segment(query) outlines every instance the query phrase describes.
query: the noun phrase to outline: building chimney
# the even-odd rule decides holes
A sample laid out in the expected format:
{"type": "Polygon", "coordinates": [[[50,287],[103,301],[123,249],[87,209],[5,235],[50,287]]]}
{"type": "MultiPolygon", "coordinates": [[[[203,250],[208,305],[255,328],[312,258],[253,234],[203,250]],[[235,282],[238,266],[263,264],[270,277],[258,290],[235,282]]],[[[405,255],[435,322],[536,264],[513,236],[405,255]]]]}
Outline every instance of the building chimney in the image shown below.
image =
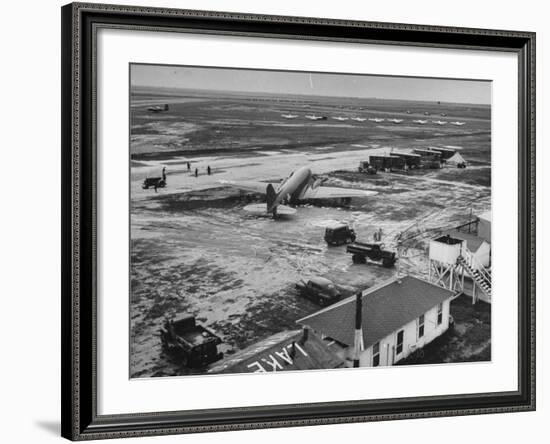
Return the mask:
{"type": "Polygon", "coordinates": [[[307,342],[309,334],[309,331],[307,326],[304,326],[303,328],[302,335],[299,341],[300,346],[301,345],[303,345],[307,342]]]}
{"type": "Polygon", "coordinates": [[[359,367],[360,355],[364,348],[363,336],[362,325],[362,292],[358,292],[356,296],[356,306],[355,327],[354,350],[354,354],[353,367],[355,368],[359,367]]]}

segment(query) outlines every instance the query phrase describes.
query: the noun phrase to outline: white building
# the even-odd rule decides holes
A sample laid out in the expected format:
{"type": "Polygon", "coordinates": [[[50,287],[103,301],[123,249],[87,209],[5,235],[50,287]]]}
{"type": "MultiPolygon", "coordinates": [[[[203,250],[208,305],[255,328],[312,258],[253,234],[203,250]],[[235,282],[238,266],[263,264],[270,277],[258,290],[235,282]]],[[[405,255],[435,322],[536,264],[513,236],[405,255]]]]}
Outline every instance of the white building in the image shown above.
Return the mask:
{"type": "Polygon", "coordinates": [[[429,244],[429,281],[459,293],[471,294],[473,303],[480,299],[491,304],[492,290],[491,253],[491,212],[487,211],[476,218],[474,229],[472,229],[472,222],[445,232],[443,236],[431,240],[429,244]]]}
{"type": "MultiPolygon", "coordinates": [[[[362,294],[362,323],[363,345],[360,355],[360,366],[388,366],[396,363],[435,339],[448,329],[450,302],[454,296],[453,292],[417,278],[408,276],[391,279],[379,285],[366,290],[362,294]]],[[[334,350],[346,360],[347,366],[351,366],[354,355],[354,342],[356,307],[356,297],[353,296],[299,320],[299,323],[309,327],[333,344],[334,350]]]]}
{"type": "MultiPolygon", "coordinates": [[[[451,230],[444,233],[449,235],[453,238],[465,241],[461,248],[466,247],[475,259],[474,264],[474,268],[478,268],[481,266],[489,268],[491,264],[491,244],[484,237],[471,233],[454,230],[451,230]]],[[[489,226],[489,239],[490,237],[490,224],[489,226]]]]}
{"type": "Polygon", "coordinates": [[[488,211],[478,216],[479,221],[477,230],[478,232],[478,236],[482,238],[490,244],[491,242],[491,222],[492,216],[491,211],[488,211]]]}
{"type": "Polygon", "coordinates": [[[444,235],[430,241],[429,246],[429,266],[428,273],[430,282],[452,291],[456,294],[465,293],[472,295],[472,304],[479,300],[483,300],[490,303],[492,283],[490,268],[490,244],[476,236],[472,236],[476,239],[465,239],[469,236],[464,233],[454,231],[449,234],[444,235]],[[473,253],[468,247],[469,243],[474,243],[478,248],[473,253]],[[468,291],[465,285],[465,277],[471,282],[471,287],[468,291]]]}

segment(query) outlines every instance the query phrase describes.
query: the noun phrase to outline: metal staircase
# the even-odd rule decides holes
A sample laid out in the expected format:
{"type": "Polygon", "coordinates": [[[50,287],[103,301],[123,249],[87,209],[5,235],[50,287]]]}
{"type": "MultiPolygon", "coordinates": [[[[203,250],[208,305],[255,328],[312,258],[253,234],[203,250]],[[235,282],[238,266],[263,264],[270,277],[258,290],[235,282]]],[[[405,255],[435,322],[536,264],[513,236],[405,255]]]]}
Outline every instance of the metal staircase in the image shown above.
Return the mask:
{"type": "Polygon", "coordinates": [[[458,264],[464,267],[474,282],[490,299],[491,297],[491,272],[481,264],[475,257],[471,251],[466,248],[462,248],[461,255],[457,259],[458,264]]]}

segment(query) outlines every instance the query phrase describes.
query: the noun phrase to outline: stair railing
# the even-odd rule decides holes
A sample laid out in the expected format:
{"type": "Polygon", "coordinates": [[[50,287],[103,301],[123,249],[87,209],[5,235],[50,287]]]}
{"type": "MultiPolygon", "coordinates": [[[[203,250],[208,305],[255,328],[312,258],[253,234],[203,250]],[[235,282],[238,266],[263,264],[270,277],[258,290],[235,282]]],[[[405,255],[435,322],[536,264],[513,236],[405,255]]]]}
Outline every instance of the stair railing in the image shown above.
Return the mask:
{"type": "Polygon", "coordinates": [[[464,261],[465,261],[466,265],[474,271],[478,271],[480,278],[487,282],[491,287],[491,275],[489,271],[484,267],[470,250],[464,245],[462,249],[461,256],[464,261]]]}

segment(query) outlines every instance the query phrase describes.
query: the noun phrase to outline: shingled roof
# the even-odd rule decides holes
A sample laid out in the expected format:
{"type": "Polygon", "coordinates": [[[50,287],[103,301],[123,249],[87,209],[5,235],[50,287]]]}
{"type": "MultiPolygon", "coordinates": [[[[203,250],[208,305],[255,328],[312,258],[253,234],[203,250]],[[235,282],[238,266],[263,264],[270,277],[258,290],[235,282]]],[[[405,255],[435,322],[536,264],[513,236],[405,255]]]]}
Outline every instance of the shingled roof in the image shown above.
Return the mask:
{"type": "Polygon", "coordinates": [[[316,369],[329,369],[341,367],[345,364],[317,335],[309,331],[305,340],[301,330],[294,330],[277,333],[245,349],[227,357],[209,370],[210,373],[248,373],[262,371],[282,371],[316,369]]]}
{"type": "MultiPolygon", "coordinates": [[[[362,295],[362,323],[364,347],[367,348],[399,329],[437,305],[453,296],[453,292],[412,276],[406,276],[398,278],[393,278],[377,286],[365,290],[362,295]]],[[[299,320],[298,323],[308,326],[319,333],[332,338],[343,344],[351,346],[354,342],[356,296],[352,296],[327,308],[299,320]]]]}

